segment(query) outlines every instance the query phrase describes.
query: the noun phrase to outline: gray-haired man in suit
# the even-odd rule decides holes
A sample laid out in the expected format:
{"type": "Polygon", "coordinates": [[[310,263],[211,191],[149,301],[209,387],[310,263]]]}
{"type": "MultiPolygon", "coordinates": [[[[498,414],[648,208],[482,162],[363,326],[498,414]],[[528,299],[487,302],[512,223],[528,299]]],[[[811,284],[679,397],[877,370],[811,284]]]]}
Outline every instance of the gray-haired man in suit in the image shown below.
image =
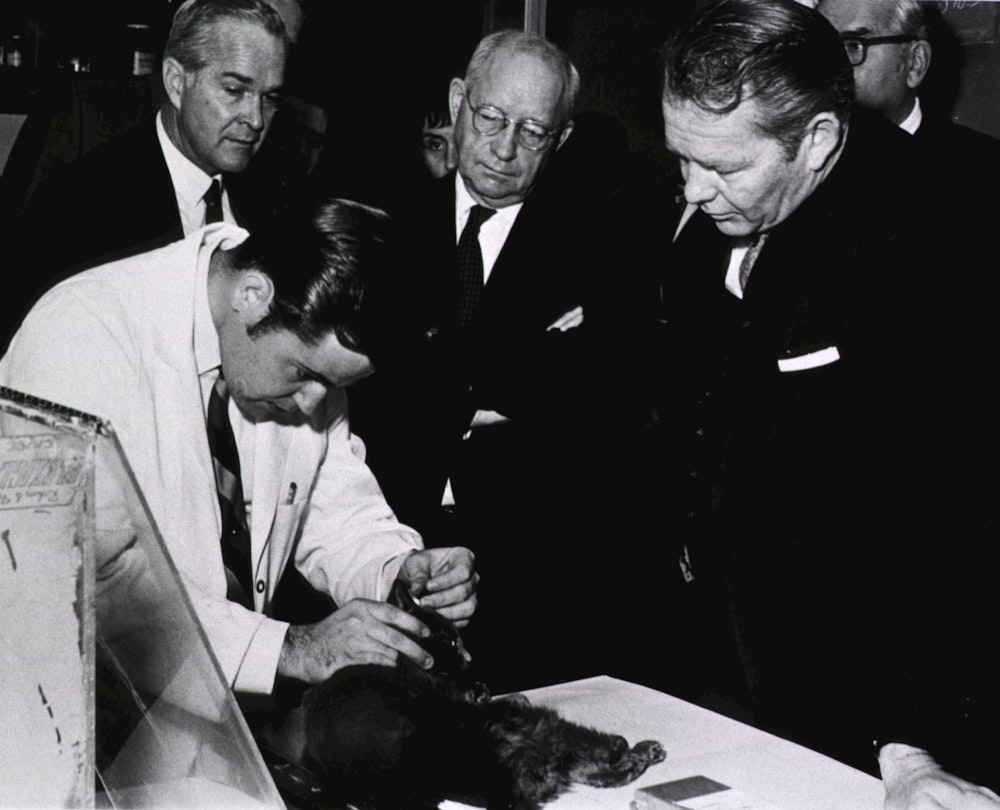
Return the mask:
{"type": "Polygon", "coordinates": [[[90,266],[142,252],[181,239],[215,218],[246,226],[254,223],[254,199],[246,193],[238,200],[226,181],[246,169],[266,137],[282,91],[289,40],[280,14],[263,0],[186,0],[174,14],[162,61],[163,96],[158,115],[102,144],[51,175],[33,194],[12,233],[14,238],[34,260],[24,272],[23,293],[6,301],[11,331],[37,295],[58,278],[90,266]]]}

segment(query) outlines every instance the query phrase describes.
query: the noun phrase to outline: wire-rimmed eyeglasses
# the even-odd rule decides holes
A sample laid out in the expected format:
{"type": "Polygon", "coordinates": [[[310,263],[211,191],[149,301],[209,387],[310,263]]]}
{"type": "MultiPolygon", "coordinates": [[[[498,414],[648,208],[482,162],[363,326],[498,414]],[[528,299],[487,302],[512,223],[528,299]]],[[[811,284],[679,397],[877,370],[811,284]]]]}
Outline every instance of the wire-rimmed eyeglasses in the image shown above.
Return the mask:
{"type": "Polygon", "coordinates": [[[868,47],[875,45],[904,43],[917,40],[918,36],[907,34],[891,35],[870,37],[848,36],[842,37],[842,41],[850,63],[854,67],[861,65],[866,60],[868,47]]]}
{"type": "Polygon", "coordinates": [[[548,145],[552,137],[562,128],[552,129],[532,119],[524,119],[518,120],[509,118],[504,111],[491,105],[474,106],[467,94],[465,98],[472,113],[473,126],[480,134],[488,136],[496,135],[512,124],[515,129],[515,136],[519,145],[530,151],[541,151],[548,145]]]}

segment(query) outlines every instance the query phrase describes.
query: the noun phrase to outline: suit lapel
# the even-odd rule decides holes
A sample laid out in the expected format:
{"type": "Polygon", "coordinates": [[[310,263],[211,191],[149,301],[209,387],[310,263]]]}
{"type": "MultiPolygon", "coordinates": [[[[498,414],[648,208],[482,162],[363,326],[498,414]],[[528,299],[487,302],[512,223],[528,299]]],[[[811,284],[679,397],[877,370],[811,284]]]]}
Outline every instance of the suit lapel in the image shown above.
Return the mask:
{"type": "Polygon", "coordinates": [[[153,167],[151,174],[137,173],[134,178],[138,186],[133,194],[121,202],[130,210],[129,219],[133,218],[143,242],[162,243],[183,239],[183,228],[171,177],[156,132],[155,119],[150,119],[137,138],[135,144],[138,154],[135,165],[153,167]]]}

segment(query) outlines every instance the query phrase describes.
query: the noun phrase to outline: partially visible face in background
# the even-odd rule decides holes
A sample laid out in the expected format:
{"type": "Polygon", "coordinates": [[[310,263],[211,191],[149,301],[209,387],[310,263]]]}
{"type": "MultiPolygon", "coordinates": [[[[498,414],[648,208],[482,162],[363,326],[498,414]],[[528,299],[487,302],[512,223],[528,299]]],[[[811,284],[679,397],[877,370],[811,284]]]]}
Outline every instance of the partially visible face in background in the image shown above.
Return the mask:
{"type": "Polygon", "coordinates": [[[421,133],[420,152],[425,166],[434,178],[440,178],[452,171],[457,165],[457,158],[454,139],[454,128],[450,121],[446,121],[425,119],[421,133]]]}
{"type": "MultiPolygon", "coordinates": [[[[902,122],[911,109],[911,61],[914,42],[880,43],[868,46],[864,63],[853,67],[858,105],[882,114],[897,124],[902,122]]],[[[878,0],[821,0],[816,7],[838,31],[842,37],[878,37],[903,33],[893,21],[892,4],[878,0]]]]}

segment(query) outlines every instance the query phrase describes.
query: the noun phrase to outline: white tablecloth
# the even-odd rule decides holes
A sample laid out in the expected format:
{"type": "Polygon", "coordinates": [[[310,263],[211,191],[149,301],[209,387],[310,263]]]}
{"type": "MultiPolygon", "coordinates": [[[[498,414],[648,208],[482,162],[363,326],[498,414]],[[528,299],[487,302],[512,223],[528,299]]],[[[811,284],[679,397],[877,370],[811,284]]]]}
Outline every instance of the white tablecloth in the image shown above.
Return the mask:
{"type": "MultiPolygon", "coordinates": [[[[567,718],[606,731],[622,734],[633,744],[646,738],[660,741],[667,750],[667,760],[652,767],[635,782],[622,788],[606,789],[578,786],[548,806],[547,810],[626,810],[638,787],[701,774],[786,810],[882,810],[883,792],[881,781],[801,746],[710,711],[640,685],[604,676],[532,690],[525,693],[533,702],[555,708],[567,718]]],[[[441,810],[456,810],[465,806],[447,801],[441,810]]]]}

